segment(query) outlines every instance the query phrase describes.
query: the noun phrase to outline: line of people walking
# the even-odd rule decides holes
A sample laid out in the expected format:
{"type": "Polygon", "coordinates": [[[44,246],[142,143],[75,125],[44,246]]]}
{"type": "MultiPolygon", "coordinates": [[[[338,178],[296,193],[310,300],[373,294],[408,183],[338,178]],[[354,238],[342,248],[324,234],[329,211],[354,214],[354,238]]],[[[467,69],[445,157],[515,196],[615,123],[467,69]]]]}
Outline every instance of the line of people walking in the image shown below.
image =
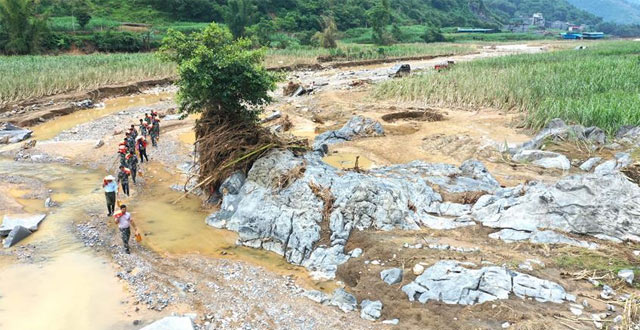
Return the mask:
{"type": "MultiPolygon", "coordinates": [[[[118,171],[115,177],[111,175],[106,176],[103,181],[103,187],[105,194],[108,212],[107,216],[114,216],[121,233],[126,254],[130,253],[129,245],[130,231],[130,227],[133,226],[133,222],[125,204],[120,205],[117,196],[119,190],[118,185],[120,185],[124,194],[128,197],[130,196],[129,181],[130,177],[135,185],[138,174],[143,174],[139,169],[139,165],[145,161],[149,162],[149,158],[147,154],[147,136],[151,139],[152,147],[157,147],[160,131],[160,121],[157,112],[153,111],[149,113],[145,113],[145,117],[139,120],[139,133],[133,123],[126,131],[124,140],[118,144],[118,154],[119,162],[118,171]],[[114,214],[116,203],[118,203],[120,208],[120,212],[114,214]]],[[[136,238],[141,239],[140,235],[136,232],[136,238]]]]}

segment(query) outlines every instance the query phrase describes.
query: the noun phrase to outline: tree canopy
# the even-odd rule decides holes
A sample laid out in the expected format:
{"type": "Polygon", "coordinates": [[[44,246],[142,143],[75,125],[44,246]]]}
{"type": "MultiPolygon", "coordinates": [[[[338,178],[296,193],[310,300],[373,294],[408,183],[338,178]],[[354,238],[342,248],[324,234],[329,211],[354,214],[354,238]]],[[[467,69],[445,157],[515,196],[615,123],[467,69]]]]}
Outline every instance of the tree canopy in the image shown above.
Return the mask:
{"type": "Polygon", "coordinates": [[[229,30],[213,22],[201,32],[188,35],[170,29],[160,49],[162,58],[178,63],[179,84],[178,101],[182,112],[191,113],[203,112],[207,116],[220,116],[231,120],[256,121],[261,107],[271,101],[268,92],[275,88],[276,77],[262,66],[265,51],[251,49],[251,41],[244,38],[234,39],[229,30]]]}

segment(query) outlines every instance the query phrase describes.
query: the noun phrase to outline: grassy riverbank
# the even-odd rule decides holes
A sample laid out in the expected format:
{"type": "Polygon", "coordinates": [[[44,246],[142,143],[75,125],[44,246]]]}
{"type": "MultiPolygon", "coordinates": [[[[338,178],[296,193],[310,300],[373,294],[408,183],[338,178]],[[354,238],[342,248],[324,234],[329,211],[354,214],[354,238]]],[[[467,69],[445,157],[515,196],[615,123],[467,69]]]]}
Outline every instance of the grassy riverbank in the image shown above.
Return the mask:
{"type": "Polygon", "coordinates": [[[378,98],[425,102],[431,104],[462,106],[471,108],[490,107],[506,110],[527,112],[527,124],[533,128],[540,128],[553,118],[559,117],[572,122],[600,127],[612,134],[622,125],[640,125],[640,42],[624,41],[590,43],[586,50],[567,50],[540,54],[511,56],[485,59],[458,64],[449,71],[440,73],[432,72],[378,85],[374,93],[378,98]]]}

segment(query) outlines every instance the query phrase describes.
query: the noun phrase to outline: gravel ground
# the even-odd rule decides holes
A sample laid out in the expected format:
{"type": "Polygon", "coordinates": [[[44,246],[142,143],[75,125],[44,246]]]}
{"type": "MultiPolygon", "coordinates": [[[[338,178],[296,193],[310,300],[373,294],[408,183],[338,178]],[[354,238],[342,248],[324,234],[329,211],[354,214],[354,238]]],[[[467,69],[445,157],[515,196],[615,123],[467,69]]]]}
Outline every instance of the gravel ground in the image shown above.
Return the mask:
{"type": "Polygon", "coordinates": [[[284,329],[329,329],[342,328],[344,324],[350,324],[350,329],[363,329],[372,328],[373,324],[363,320],[354,312],[345,314],[338,309],[314,303],[301,295],[305,290],[297,286],[292,278],[277,275],[256,266],[237,261],[193,255],[181,256],[161,256],[134,243],[130,255],[124,254],[115,227],[99,216],[95,215],[76,226],[76,232],[86,246],[112,257],[118,277],[127,282],[130,290],[136,299],[133,304],[143,305],[150,309],[158,311],[177,311],[197,313],[196,323],[200,329],[226,329],[230,328],[247,329],[261,328],[284,329]]]}

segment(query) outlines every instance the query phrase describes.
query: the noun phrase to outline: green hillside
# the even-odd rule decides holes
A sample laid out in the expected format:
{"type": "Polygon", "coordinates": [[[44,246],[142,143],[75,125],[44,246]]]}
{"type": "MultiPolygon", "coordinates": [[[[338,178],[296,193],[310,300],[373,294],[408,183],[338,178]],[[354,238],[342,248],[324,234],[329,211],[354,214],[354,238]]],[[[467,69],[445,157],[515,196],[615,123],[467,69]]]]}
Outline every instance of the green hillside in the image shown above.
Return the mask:
{"type": "Polygon", "coordinates": [[[495,13],[505,20],[516,19],[520,17],[529,17],[535,13],[542,13],[547,22],[551,22],[555,21],[572,22],[579,24],[585,24],[594,25],[600,22],[600,18],[584,10],[577,8],[569,2],[579,2],[584,0],[490,0],[485,0],[486,5],[495,13]]]}
{"type": "Polygon", "coordinates": [[[568,0],[570,3],[579,8],[587,11],[603,18],[604,20],[621,24],[640,24],[640,0],[568,0]]]}

